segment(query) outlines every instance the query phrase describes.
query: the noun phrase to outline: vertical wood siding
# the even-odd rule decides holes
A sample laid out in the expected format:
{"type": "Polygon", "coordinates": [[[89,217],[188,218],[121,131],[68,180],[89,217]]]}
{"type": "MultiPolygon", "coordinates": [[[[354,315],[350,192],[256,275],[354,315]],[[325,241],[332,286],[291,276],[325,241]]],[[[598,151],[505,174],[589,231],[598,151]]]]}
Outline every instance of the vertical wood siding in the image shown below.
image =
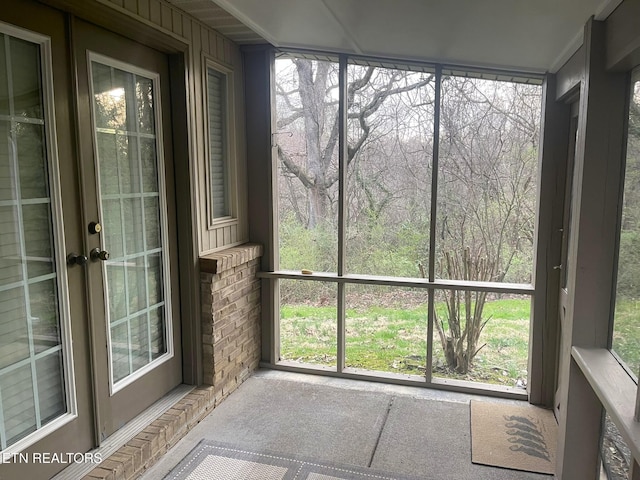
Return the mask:
{"type": "MultiPolygon", "coordinates": [[[[191,181],[197,190],[198,206],[197,204],[199,251],[203,253],[219,250],[248,241],[246,160],[245,156],[244,101],[242,58],[238,45],[196,19],[172,5],[161,0],[97,0],[103,4],[128,14],[133,17],[153,26],[159,30],[184,39],[190,44],[187,62],[189,97],[192,101],[190,108],[190,146],[193,157],[195,177],[191,181]],[[205,90],[203,83],[203,53],[234,70],[234,124],[228,127],[233,130],[232,138],[235,144],[237,191],[230,185],[230,193],[237,196],[236,219],[221,226],[209,228],[206,195],[206,171],[208,167],[207,148],[205,90]]],[[[175,168],[186,168],[177,158],[175,168]]]]}

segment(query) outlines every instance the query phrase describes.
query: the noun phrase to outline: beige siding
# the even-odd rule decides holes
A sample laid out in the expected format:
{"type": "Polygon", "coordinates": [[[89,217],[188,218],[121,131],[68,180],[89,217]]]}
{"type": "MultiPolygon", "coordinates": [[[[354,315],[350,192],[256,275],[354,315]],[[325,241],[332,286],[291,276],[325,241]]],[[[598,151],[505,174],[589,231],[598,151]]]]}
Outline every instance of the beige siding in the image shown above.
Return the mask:
{"type": "MultiPolygon", "coordinates": [[[[238,45],[196,19],[172,5],[160,0],[97,0],[101,3],[125,13],[132,17],[151,25],[159,30],[185,40],[189,45],[187,64],[189,72],[189,97],[193,100],[190,106],[191,148],[195,164],[193,183],[197,190],[198,205],[197,206],[199,252],[210,252],[248,241],[247,211],[246,164],[244,121],[244,98],[242,58],[238,45]],[[234,114],[233,137],[235,149],[237,189],[235,193],[237,200],[234,214],[235,220],[217,226],[209,227],[206,197],[207,142],[203,77],[204,63],[203,54],[228,67],[233,71],[234,84],[234,114]]],[[[229,185],[234,195],[233,186],[229,185]]]]}

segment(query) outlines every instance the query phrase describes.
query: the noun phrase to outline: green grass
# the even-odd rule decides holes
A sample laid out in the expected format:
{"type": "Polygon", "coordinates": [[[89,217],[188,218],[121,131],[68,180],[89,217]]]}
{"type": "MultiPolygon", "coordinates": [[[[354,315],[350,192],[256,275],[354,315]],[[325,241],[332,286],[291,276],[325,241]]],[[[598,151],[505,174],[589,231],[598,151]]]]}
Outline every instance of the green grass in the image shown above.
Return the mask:
{"type": "MultiPolygon", "coordinates": [[[[427,309],[426,305],[409,304],[404,307],[365,306],[346,310],[346,366],[374,371],[425,375],[427,342],[427,309]]],[[[485,304],[484,317],[490,318],[480,338],[480,345],[486,344],[476,356],[471,373],[460,376],[449,371],[446,367],[438,334],[434,330],[433,347],[433,376],[462,379],[487,383],[514,386],[517,380],[527,378],[530,302],[529,298],[490,300],[485,304]]],[[[336,307],[301,305],[281,305],[281,359],[328,366],[336,366],[336,307]]],[[[436,309],[441,315],[445,310],[444,304],[436,304],[436,309]]]]}
{"type": "Polygon", "coordinates": [[[612,348],[628,366],[637,377],[640,365],[640,300],[634,299],[618,299],[616,302],[614,318],[614,328],[613,333],[612,348]]]}
{"type": "Polygon", "coordinates": [[[425,307],[406,309],[372,307],[367,309],[348,309],[346,313],[346,366],[356,368],[379,371],[388,371],[401,373],[424,374],[427,328],[427,312],[425,307]]]}

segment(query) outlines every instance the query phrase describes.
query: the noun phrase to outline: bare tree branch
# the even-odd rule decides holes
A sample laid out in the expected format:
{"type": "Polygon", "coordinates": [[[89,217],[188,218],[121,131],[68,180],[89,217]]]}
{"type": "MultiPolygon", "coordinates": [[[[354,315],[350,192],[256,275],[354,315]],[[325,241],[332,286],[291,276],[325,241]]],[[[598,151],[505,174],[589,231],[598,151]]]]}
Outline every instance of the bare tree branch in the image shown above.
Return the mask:
{"type": "Polygon", "coordinates": [[[307,188],[311,188],[313,185],[313,179],[308,176],[291,158],[278,144],[278,156],[284,166],[287,170],[298,178],[303,184],[307,188]]]}
{"type": "Polygon", "coordinates": [[[303,117],[304,113],[302,109],[298,109],[291,115],[287,117],[282,118],[278,118],[276,125],[277,129],[279,130],[294,122],[296,120],[303,117]]]}

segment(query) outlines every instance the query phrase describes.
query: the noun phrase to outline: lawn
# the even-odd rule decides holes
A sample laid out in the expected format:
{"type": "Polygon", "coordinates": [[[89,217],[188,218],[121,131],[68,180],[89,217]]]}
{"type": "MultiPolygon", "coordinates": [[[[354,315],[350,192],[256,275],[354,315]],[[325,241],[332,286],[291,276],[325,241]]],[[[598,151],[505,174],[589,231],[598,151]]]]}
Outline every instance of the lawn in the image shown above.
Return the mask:
{"type": "Polygon", "coordinates": [[[613,333],[612,348],[626,364],[637,377],[640,364],[640,300],[634,299],[625,299],[621,298],[616,301],[613,333]]]}
{"type": "MultiPolygon", "coordinates": [[[[416,301],[415,296],[408,300],[398,294],[378,302],[370,299],[346,302],[354,307],[346,309],[346,366],[374,371],[424,375],[426,366],[427,310],[426,302],[416,301]]],[[[462,379],[486,383],[515,386],[518,381],[526,381],[527,375],[530,305],[530,298],[497,299],[486,302],[483,316],[489,320],[480,338],[480,345],[485,344],[476,357],[471,371],[466,375],[459,375],[449,371],[446,367],[438,334],[434,331],[433,348],[433,375],[437,377],[462,379]]],[[[326,306],[286,304],[281,306],[281,359],[327,366],[336,366],[336,306],[326,306]]],[[[445,309],[444,304],[436,303],[436,311],[442,315],[445,309]]]]}

